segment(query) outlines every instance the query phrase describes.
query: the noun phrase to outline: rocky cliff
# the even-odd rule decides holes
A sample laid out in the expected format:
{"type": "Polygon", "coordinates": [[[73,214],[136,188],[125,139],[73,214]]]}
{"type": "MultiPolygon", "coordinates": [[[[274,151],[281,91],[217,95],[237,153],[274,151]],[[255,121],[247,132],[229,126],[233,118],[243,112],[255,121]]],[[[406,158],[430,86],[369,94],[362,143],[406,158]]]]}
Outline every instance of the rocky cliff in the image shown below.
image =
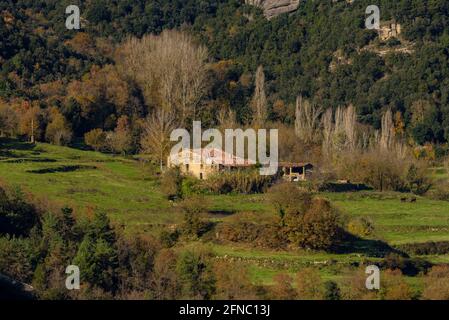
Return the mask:
{"type": "Polygon", "coordinates": [[[266,17],[270,19],[283,13],[286,13],[296,11],[299,5],[300,0],[245,0],[246,4],[257,6],[263,9],[266,17]]]}

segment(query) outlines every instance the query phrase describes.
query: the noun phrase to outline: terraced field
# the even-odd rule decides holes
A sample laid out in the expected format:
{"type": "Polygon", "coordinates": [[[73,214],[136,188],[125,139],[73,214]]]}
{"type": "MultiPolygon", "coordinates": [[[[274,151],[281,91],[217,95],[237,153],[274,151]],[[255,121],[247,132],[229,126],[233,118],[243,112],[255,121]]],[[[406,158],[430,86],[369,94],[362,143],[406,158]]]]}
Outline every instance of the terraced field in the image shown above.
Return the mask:
{"type": "MultiPolygon", "coordinates": [[[[41,198],[76,208],[79,213],[89,210],[101,210],[108,213],[113,222],[124,225],[128,233],[140,232],[156,234],[167,226],[179,224],[182,220],[182,216],[178,211],[175,204],[165,199],[159,188],[157,178],[146,170],[137,159],[109,155],[88,151],[39,143],[35,145],[16,141],[2,139],[0,147],[0,178],[5,183],[16,186],[41,198]]],[[[393,246],[430,241],[449,241],[449,202],[432,200],[418,196],[416,203],[402,202],[401,198],[411,196],[397,193],[357,192],[359,193],[326,193],[320,195],[328,198],[349,218],[358,216],[369,217],[374,223],[376,233],[363,245],[370,246],[369,240],[381,240],[393,246]]],[[[287,251],[283,252],[251,248],[244,245],[222,244],[210,244],[219,258],[233,259],[247,263],[250,268],[251,275],[255,282],[271,283],[273,275],[279,272],[293,273],[303,267],[311,265],[320,269],[324,278],[331,278],[337,280],[341,277],[344,267],[355,265],[360,262],[373,261],[377,259],[362,247],[351,253],[337,254],[303,251],[287,251]]],[[[275,214],[274,209],[265,199],[264,195],[216,195],[208,197],[209,207],[207,217],[216,222],[224,221],[240,216],[257,221],[267,218],[275,214]]],[[[437,263],[449,263],[449,254],[426,256],[426,260],[437,263]]],[[[448,174],[438,169],[438,179],[446,179],[448,174]]]]}

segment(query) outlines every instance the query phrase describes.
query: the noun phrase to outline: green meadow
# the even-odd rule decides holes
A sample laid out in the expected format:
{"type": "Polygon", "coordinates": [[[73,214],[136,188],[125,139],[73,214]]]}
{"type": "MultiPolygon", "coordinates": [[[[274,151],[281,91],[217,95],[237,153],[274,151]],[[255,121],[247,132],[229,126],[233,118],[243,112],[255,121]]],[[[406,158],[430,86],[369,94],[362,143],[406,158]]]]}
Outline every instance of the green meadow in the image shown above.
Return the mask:
{"type": "MultiPolygon", "coordinates": [[[[138,159],[111,155],[40,143],[33,145],[15,140],[1,139],[0,144],[0,180],[11,186],[17,186],[41,199],[73,207],[80,213],[90,210],[101,210],[107,213],[113,222],[124,226],[127,233],[157,233],[165,227],[181,223],[182,216],[174,203],[167,200],[160,191],[157,178],[146,170],[138,159]]],[[[431,241],[449,241],[449,202],[432,200],[418,196],[416,203],[404,202],[400,199],[410,195],[364,191],[355,193],[324,193],[319,196],[328,197],[347,219],[358,216],[370,218],[376,228],[372,238],[384,241],[391,245],[431,241]]],[[[336,279],[340,277],[340,266],[350,265],[363,261],[375,261],[376,259],[363,252],[344,254],[333,254],[305,251],[274,251],[250,248],[244,245],[224,245],[210,244],[218,257],[243,261],[250,266],[249,270],[254,281],[269,284],[273,275],[281,271],[289,273],[293,273],[306,265],[313,265],[319,267],[324,278],[336,279]]],[[[214,195],[209,197],[208,218],[218,222],[239,215],[255,220],[269,217],[275,214],[274,209],[265,199],[264,195],[214,195]]],[[[449,255],[424,257],[429,261],[437,263],[449,263],[449,255]]],[[[447,179],[447,172],[442,172],[443,168],[438,168],[438,179],[447,179]]]]}

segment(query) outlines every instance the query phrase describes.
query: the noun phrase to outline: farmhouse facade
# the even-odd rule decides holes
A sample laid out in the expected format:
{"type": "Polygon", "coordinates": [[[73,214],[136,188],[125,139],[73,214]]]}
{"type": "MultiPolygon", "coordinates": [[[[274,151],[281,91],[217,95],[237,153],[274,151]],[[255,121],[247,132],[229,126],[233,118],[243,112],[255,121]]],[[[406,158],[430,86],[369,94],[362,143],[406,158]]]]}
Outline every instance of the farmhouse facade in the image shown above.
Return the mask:
{"type": "Polygon", "coordinates": [[[216,148],[204,148],[202,149],[189,149],[181,151],[177,154],[173,154],[168,157],[167,165],[169,168],[174,167],[179,167],[182,173],[186,174],[190,174],[201,180],[206,179],[212,175],[221,172],[237,170],[238,169],[251,167],[255,164],[249,161],[225,152],[223,150],[216,148]]]}
{"type": "MultiPolygon", "coordinates": [[[[189,149],[181,151],[168,157],[167,164],[168,168],[179,167],[183,174],[190,174],[201,180],[206,179],[215,174],[222,172],[228,172],[251,167],[256,164],[250,161],[225,152],[217,148],[204,148],[202,149],[189,149]]],[[[291,182],[302,181],[308,180],[312,175],[314,166],[310,163],[293,163],[281,162],[279,165],[279,172],[284,180],[291,182]]]]}

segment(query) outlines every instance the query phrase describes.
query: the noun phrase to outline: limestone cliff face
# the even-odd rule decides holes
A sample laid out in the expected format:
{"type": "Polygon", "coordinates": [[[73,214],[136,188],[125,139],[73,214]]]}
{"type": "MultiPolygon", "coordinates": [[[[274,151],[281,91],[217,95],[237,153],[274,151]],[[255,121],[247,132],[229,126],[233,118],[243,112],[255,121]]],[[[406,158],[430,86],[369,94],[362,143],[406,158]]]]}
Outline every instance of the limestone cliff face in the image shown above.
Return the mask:
{"type": "Polygon", "coordinates": [[[299,5],[300,0],[245,0],[246,4],[257,6],[263,9],[266,17],[270,19],[283,13],[286,13],[296,11],[299,5]]]}

